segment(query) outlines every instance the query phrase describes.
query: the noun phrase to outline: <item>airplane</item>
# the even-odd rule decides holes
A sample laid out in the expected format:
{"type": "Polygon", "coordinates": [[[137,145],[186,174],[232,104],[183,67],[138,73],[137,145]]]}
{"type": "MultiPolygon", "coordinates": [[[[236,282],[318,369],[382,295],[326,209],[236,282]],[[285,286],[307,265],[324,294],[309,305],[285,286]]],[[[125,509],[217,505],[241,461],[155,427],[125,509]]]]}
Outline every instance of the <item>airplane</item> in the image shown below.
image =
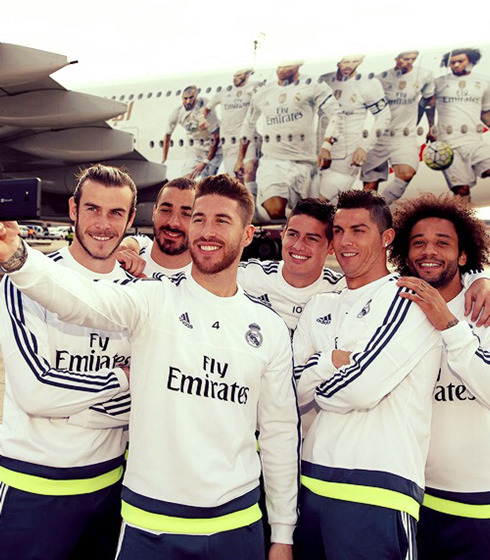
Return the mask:
{"type": "MultiPolygon", "coordinates": [[[[189,140],[184,129],[178,126],[173,133],[169,155],[165,165],[161,164],[166,126],[170,113],[182,104],[182,92],[190,85],[197,86],[199,96],[209,98],[222,89],[231,88],[233,74],[238,69],[129,81],[81,88],[81,92],[68,91],[51,77],[53,73],[71,63],[64,56],[0,42],[0,178],[35,176],[42,178],[42,218],[66,220],[66,203],[75,185],[75,174],[79,168],[98,161],[119,166],[124,165],[132,175],[138,187],[137,225],[151,225],[151,209],[159,188],[168,180],[180,175],[189,140]]],[[[437,194],[449,191],[442,172],[431,170],[421,161],[418,171],[405,192],[405,196],[411,197],[428,190],[437,194]]],[[[370,78],[393,67],[397,53],[385,53],[366,56],[357,73],[366,72],[370,78]]],[[[431,70],[435,77],[448,72],[439,65],[446,49],[421,51],[411,72],[418,72],[423,68],[431,70]]],[[[337,69],[337,60],[327,58],[304,63],[299,74],[313,79],[337,69]]],[[[262,226],[259,236],[264,242],[258,256],[269,257],[277,252],[277,243],[270,240],[277,237],[277,226],[262,226]]],[[[471,202],[477,206],[490,206],[490,179],[479,179],[471,191],[471,202]]],[[[256,67],[252,81],[262,84],[276,79],[276,67],[256,67]]],[[[490,78],[490,46],[480,48],[483,56],[474,73],[490,78]]],[[[424,116],[417,129],[421,160],[429,129],[424,116]]],[[[367,134],[373,118],[369,113],[365,125],[367,134]]],[[[490,143],[490,134],[483,134],[484,140],[490,143]]],[[[238,142],[239,138],[232,137],[224,140],[238,142]]],[[[362,186],[358,179],[355,188],[362,186]]]]}

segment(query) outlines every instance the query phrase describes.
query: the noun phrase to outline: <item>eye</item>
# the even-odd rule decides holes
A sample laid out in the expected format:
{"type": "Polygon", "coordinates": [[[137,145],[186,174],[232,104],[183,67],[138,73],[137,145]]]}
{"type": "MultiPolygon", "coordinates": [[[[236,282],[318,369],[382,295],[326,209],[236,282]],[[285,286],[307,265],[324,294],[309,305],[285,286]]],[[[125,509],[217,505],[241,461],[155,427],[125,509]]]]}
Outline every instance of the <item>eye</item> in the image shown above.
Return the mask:
{"type": "Polygon", "coordinates": [[[183,212],[182,215],[183,217],[190,218],[191,216],[191,212],[183,212]]]}

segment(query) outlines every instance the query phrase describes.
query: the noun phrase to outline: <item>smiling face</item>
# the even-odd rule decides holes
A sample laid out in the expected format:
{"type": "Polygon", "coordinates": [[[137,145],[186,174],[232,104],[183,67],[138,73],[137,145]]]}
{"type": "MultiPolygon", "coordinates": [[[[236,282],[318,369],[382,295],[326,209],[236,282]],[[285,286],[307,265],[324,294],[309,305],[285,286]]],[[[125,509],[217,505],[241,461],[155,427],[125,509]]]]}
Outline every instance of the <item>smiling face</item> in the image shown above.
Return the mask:
{"type": "Polygon", "coordinates": [[[244,225],[238,202],[227,197],[214,194],[199,197],[195,202],[192,214],[189,230],[189,246],[194,268],[202,275],[216,274],[238,265],[243,248],[252,241],[254,229],[252,225],[244,225]]]}
{"type": "Polygon", "coordinates": [[[108,187],[100,183],[95,182],[89,179],[83,185],[78,207],[72,197],[69,202],[70,216],[75,223],[75,234],[73,243],[71,248],[73,256],[82,264],[90,268],[91,261],[96,260],[102,261],[110,259],[118,247],[127,229],[131,224],[134,216],[131,212],[132,203],[134,194],[129,186],[119,187],[108,187]]]}
{"type": "Polygon", "coordinates": [[[181,254],[188,250],[188,233],[192,207],[194,200],[194,191],[190,190],[183,190],[176,187],[169,187],[164,189],[155,206],[153,212],[154,238],[161,252],[170,256],[181,254]]]}
{"type": "Polygon", "coordinates": [[[452,221],[438,218],[426,218],[417,222],[413,227],[410,234],[409,249],[407,261],[407,265],[412,275],[422,278],[434,287],[441,290],[450,290],[457,289],[456,294],[461,290],[461,283],[459,267],[466,264],[466,254],[459,252],[458,236],[452,221]]]}
{"type": "Polygon", "coordinates": [[[326,225],[317,219],[307,215],[297,214],[290,218],[282,236],[283,276],[288,283],[295,287],[305,287],[316,281],[322,273],[323,267],[329,252],[329,245],[326,233],[326,225]]]}
{"type": "Polygon", "coordinates": [[[350,289],[356,289],[382,277],[389,273],[386,264],[386,248],[394,238],[394,230],[390,228],[380,233],[378,226],[371,218],[369,210],[361,208],[353,209],[340,209],[335,213],[333,225],[333,239],[332,244],[337,260],[345,275],[347,284],[350,289]]]}

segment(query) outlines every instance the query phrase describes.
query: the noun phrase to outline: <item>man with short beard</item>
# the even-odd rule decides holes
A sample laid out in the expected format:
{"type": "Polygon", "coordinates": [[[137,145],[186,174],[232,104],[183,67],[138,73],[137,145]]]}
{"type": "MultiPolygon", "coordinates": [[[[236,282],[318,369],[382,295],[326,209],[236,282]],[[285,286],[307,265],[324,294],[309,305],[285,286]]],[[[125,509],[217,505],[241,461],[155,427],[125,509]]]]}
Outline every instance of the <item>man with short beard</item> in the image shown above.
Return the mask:
{"type": "Polygon", "coordinates": [[[189,241],[193,262],[190,274],[116,285],[102,282],[93,284],[65,270],[57,271],[48,259],[24,246],[15,223],[0,223],[0,266],[17,285],[64,318],[97,328],[129,329],[132,342],[130,447],[123,488],[122,512],[124,523],[117,560],[192,560],[199,557],[211,560],[265,560],[259,497],[259,476],[263,469],[272,539],[269,560],[292,560],[292,534],[297,517],[298,452],[300,447],[299,421],[292,379],[292,357],[288,329],[278,315],[243,292],[236,280],[241,251],[253,241],[253,195],[238,181],[223,174],[203,180],[198,187],[189,230],[189,241]],[[258,428],[261,455],[259,459],[255,434],[258,428]]]}
{"type": "Polygon", "coordinates": [[[457,197],[426,194],[416,199],[404,201],[394,214],[396,234],[392,247],[391,259],[401,274],[412,276],[398,280],[398,284],[414,291],[401,294],[417,303],[437,330],[441,332],[444,346],[440,369],[433,395],[433,411],[429,452],[425,471],[426,483],[425,494],[418,527],[418,550],[420,560],[452,560],[467,558],[474,560],[487,560],[490,554],[490,381],[489,351],[490,347],[490,331],[464,315],[464,298],[467,291],[463,284],[462,275],[471,270],[481,269],[489,264],[489,246],[484,224],[476,218],[474,210],[457,197]]]}
{"type": "MultiPolygon", "coordinates": [[[[116,333],[68,324],[18,291],[6,276],[2,282],[2,296],[0,302],[0,341],[5,365],[6,385],[3,423],[0,434],[0,560],[59,560],[89,558],[96,560],[108,560],[114,557],[121,523],[120,497],[130,402],[126,368],[129,364],[130,348],[127,332],[116,333]]],[[[74,276],[81,275],[92,285],[93,280],[127,279],[128,275],[116,261],[115,252],[134,216],[136,200],[136,188],[130,176],[116,168],[97,165],[82,172],[69,206],[70,217],[76,223],[73,244],[49,255],[57,274],[68,269],[74,276]]]]}
{"type": "Polygon", "coordinates": [[[177,178],[165,184],[159,191],[152,213],[154,238],[153,242],[148,236],[140,235],[124,239],[117,254],[118,259],[129,273],[139,277],[150,277],[156,274],[172,275],[181,272],[190,273],[191,265],[191,259],[188,247],[188,232],[191,212],[194,201],[196,183],[192,179],[184,178],[177,178]]]}

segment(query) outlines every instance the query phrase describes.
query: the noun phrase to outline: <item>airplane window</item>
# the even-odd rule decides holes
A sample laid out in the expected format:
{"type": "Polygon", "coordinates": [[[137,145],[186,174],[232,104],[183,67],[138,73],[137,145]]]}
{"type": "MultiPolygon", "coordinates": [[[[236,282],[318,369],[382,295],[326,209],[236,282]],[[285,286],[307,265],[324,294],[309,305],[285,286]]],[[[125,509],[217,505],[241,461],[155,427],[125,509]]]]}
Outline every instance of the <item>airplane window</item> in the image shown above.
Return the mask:
{"type": "Polygon", "coordinates": [[[381,137],[382,133],[381,129],[377,129],[376,132],[376,137],[379,137],[377,138],[381,137]]]}
{"type": "Polygon", "coordinates": [[[147,94],[147,97],[148,99],[151,98],[153,94],[151,93],[153,92],[151,92],[147,94]]]}
{"type": "Polygon", "coordinates": [[[356,80],[360,80],[362,75],[362,73],[361,75],[360,73],[356,75],[356,80]]]}
{"type": "Polygon", "coordinates": [[[150,141],[149,146],[150,144],[150,148],[154,148],[154,141],[150,141]]]}
{"type": "Polygon", "coordinates": [[[180,89],[175,92],[176,96],[180,96],[181,95],[181,91],[180,89]]]}
{"type": "Polygon", "coordinates": [[[231,91],[232,87],[231,85],[227,86],[227,91],[231,91]]]}
{"type": "Polygon", "coordinates": [[[173,147],[174,145],[174,141],[172,140],[170,140],[170,147],[173,147]]]}
{"type": "Polygon", "coordinates": [[[466,125],[462,125],[461,128],[461,132],[462,134],[466,134],[468,131],[468,126],[466,125]]]}
{"type": "Polygon", "coordinates": [[[191,139],[189,139],[189,143],[191,147],[192,146],[194,145],[194,141],[191,137],[191,139]]]}
{"type": "Polygon", "coordinates": [[[305,140],[305,135],[303,134],[300,135],[300,140],[303,141],[305,140]]]}
{"type": "Polygon", "coordinates": [[[197,90],[197,94],[201,93],[201,88],[198,88],[197,90]]]}
{"type": "Polygon", "coordinates": [[[125,96],[123,95],[120,96],[120,101],[123,101],[125,98],[125,96]]]}
{"type": "Polygon", "coordinates": [[[264,136],[264,140],[267,144],[268,143],[270,138],[268,137],[270,136],[266,135],[264,136]]]}
{"type": "Polygon", "coordinates": [[[184,141],[181,139],[180,138],[179,142],[178,142],[180,147],[182,147],[184,145],[184,141]]]}
{"type": "Polygon", "coordinates": [[[408,136],[410,133],[409,129],[407,128],[409,127],[405,127],[403,130],[403,132],[404,136],[408,136]]]}
{"type": "Polygon", "coordinates": [[[281,135],[276,135],[276,142],[280,143],[281,141],[281,135]]]}
{"type": "Polygon", "coordinates": [[[290,134],[288,136],[288,141],[291,142],[293,141],[293,136],[294,135],[290,134]]]}
{"type": "Polygon", "coordinates": [[[170,90],[166,92],[166,96],[168,97],[171,96],[171,92],[172,93],[170,90]]]}
{"type": "Polygon", "coordinates": [[[160,98],[162,94],[162,93],[160,90],[156,95],[157,98],[160,98]]]}
{"type": "Polygon", "coordinates": [[[394,129],[390,129],[390,136],[393,137],[395,136],[395,131],[394,129]]]}
{"type": "Polygon", "coordinates": [[[141,92],[138,96],[138,99],[140,99],[144,96],[143,95],[141,92]]]}
{"type": "Polygon", "coordinates": [[[210,93],[212,88],[211,87],[207,87],[206,89],[206,93],[210,94],[208,93],[210,93]]]}
{"type": "Polygon", "coordinates": [[[307,78],[306,80],[306,84],[308,85],[311,84],[311,80],[312,82],[311,78],[307,78]]]}
{"type": "Polygon", "coordinates": [[[374,72],[373,74],[372,72],[368,74],[368,79],[370,79],[374,78],[374,72]]]}
{"type": "Polygon", "coordinates": [[[236,144],[237,140],[236,137],[233,136],[231,139],[231,143],[234,144],[236,144]]]}
{"type": "Polygon", "coordinates": [[[159,147],[162,148],[163,148],[163,144],[164,144],[163,140],[160,140],[159,143],[159,147]]]}
{"type": "Polygon", "coordinates": [[[128,100],[132,100],[134,97],[133,93],[132,95],[131,93],[128,97],[128,100]]]}
{"type": "Polygon", "coordinates": [[[111,99],[114,100],[116,99],[116,96],[112,96],[111,99]]]}
{"type": "MultiPolygon", "coordinates": [[[[200,145],[203,146],[204,144],[204,139],[201,138],[200,141],[200,145]]],[[[213,140],[214,142],[214,137],[213,140]]]]}
{"type": "Polygon", "coordinates": [[[221,86],[218,86],[216,89],[217,92],[221,92],[222,88],[221,86]]]}
{"type": "Polygon", "coordinates": [[[418,136],[422,136],[424,131],[423,128],[424,127],[419,126],[417,129],[417,134],[418,136]]]}
{"type": "Polygon", "coordinates": [[[478,124],[476,129],[477,133],[483,133],[483,125],[480,123],[478,124]]]}
{"type": "Polygon", "coordinates": [[[368,130],[364,129],[362,133],[363,138],[367,138],[369,135],[369,134],[368,130]]]}

